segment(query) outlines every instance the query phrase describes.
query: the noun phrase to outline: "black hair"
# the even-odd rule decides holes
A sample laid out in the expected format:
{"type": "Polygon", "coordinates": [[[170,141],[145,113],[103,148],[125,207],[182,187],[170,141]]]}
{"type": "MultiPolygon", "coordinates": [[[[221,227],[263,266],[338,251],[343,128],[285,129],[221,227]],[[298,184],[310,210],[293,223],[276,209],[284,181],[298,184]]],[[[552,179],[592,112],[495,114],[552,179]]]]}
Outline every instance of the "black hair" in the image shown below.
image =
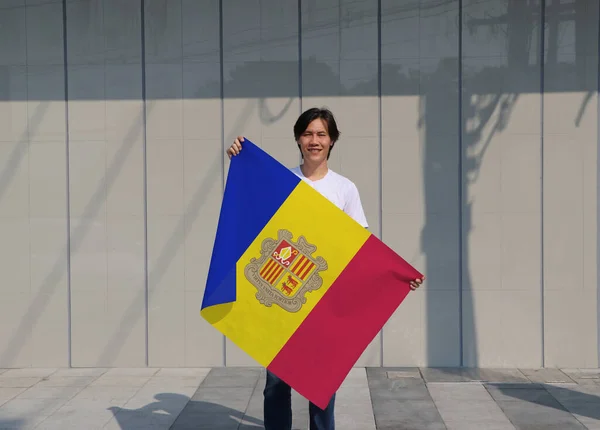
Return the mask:
{"type": "Polygon", "coordinates": [[[341,133],[340,132],[333,114],[328,108],[320,108],[314,107],[303,112],[298,118],[293,128],[295,140],[297,141],[307,128],[310,123],[316,119],[323,119],[327,125],[327,130],[332,142],[332,144],[329,150],[327,158],[329,159],[330,154],[336,141],[338,140],[341,133]]]}

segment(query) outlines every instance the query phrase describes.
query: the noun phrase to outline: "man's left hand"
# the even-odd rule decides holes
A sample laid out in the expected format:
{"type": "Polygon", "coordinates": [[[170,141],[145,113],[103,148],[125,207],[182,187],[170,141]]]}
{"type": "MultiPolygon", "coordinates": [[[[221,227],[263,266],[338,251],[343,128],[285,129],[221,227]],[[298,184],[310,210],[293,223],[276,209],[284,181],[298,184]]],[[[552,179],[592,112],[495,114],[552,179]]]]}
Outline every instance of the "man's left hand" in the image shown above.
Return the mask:
{"type": "Polygon", "coordinates": [[[425,278],[425,277],[421,278],[418,278],[412,281],[410,281],[410,287],[412,291],[413,291],[420,287],[425,278]]]}

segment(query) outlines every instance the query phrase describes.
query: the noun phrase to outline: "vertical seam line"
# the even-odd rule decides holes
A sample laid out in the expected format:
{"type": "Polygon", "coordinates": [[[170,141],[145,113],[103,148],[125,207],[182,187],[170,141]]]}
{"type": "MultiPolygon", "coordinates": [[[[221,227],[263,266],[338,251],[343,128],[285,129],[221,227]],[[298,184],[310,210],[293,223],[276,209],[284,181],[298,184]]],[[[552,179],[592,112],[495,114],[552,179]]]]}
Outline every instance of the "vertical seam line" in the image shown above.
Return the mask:
{"type": "Polygon", "coordinates": [[[302,9],[301,5],[303,0],[298,0],[298,61],[298,67],[299,89],[299,108],[301,114],[303,105],[302,93],[303,95],[302,70],[302,9]]]}
{"type": "MultiPolygon", "coordinates": [[[[598,25],[597,42],[597,74],[596,72],[597,80],[597,142],[597,166],[596,170],[597,178],[597,201],[596,205],[597,231],[597,244],[596,248],[597,256],[597,263],[596,267],[597,273],[597,307],[596,311],[597,315],[597,364],[600,368],[600,312],[598,312],[598,306],[600,303],[600,272],[597,270],[600,265],[600,218],[599,214],[600,204],[600,175],[598,175],[598,169],[600,166],[600,151],[598,151],[600,147],[600,25],[598,25]]],[[[597,24],[600,24],[600,7],[598,7],[598,17],[597,24]]]]}
{"type": "Polygon", "coordinates": [[[545,301],[544,297],[545,291],[545,278],[544,274],[545,268],[545,255],[544,250],[545,246],[544,233],[545,228],[544,219],[544,104],[545,54],[545,36],[546,4],[546,0],[540,0],[541,7],[539,24],[540,28],[539,38],[540,52],[540,231],[540,259],[541,263],[540,272],[540,287],[541,295],[540,299],[541,313],[541,368],[545,367],[545,301]]]}
{"type": "MultiPolygon", "coordinates": [[[[224,27],[223,18],[223,0],[219,0],[219,50],[220,56],[219,60],[220,62],[220,98],[221,104],[220,108],[221,118],[221,141],[222,145],[221,158],[221,171],[222,195],[224,195],[225,189],[225,157],[224,153],[225,149],[225,133],[224,120],[225,116],[224,111],[224,60],[223,25],[224,27]]],[[[223,367],[227,367],[227,339],[223,334],[222,339],[223,367]]]]}
{"type": "MultiPolygon", "coordinates": [[[[379,158],[378,162],[379,173],[378,177],[379,183],[379,211],[378,215],[379,219],[379,235],[382,241],[383,239],[383,193],[382,189],[383,185],[382,172],[383,165],[382,126],[382,46],[382,5],[381,0],[377,0],[377,72],[378,92],[377,96],[378,100],[378,122],[379,158]]],[[[380,367],[384,366],[384,326],[380,331],[380,367]]]]}
{"type": "Polygon", "coordinates": [[[67,18],[67,9],[66,0],[62,0],[63,29],[63,56],[64,78],[65,106],[65,131],[66,171],[66,230],[67,234],[66,249],[67,291],[67,331],[68,367],[72,367],[72,309],[71,286],[71,237],[70,214],[70,150],[69,127],[69,118],[68,65],[67,18]]]}
{"type": "Polygon", "coordinates": [[[147,170],[147,116],[146,83],[146,61],[145,30],[145,0],[140,0],[141,46],[141,80],[142,102],[142,119],[143,175],[144,229],[144,283],[145,305],[145,363],[148,368],[149,365],[149,274],[148,251],[148,193],[147,170]]]}
{"type": "Polygon", "coordinates": [[[464,197],[463,189],[464,185],[463,176],[463,89],[462,60],[463,40],[462,36],[463,26],[463,1],[459,0],[458,7],[458,88],[458,137],[459,159],[458,158],[459,170],[458,174],[459,184],[458,190],[459,198],[459,208],[458,227],[459,235],[458,239],[459,245],[459,288],[459,349],[460,356],[459,359],[460,367],[464,367],[464,347],[463,304],[464,257],[463,222],[464,197]]]}

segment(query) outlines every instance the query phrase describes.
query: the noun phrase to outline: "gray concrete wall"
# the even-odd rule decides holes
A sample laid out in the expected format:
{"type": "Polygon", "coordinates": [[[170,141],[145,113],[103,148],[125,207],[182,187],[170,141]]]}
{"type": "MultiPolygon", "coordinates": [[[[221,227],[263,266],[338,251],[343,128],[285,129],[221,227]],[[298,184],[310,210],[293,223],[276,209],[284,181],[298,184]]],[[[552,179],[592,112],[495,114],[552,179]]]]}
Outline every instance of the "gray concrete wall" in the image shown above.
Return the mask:
{"type": "Polygon", "coordinates": [[[300,162],[291,129],[298,114],[307,107],[325,105],[335,112],[343,136],[331,158],[332,168],[356,181],[373,232],[428,275],[427,284],[407,299],[359,360],[358,365],[522,367],[598,367],[598,43],[600,10],[596,0],[526,2],[521,0],[413,0],[400,2],[389,0],[201,0],[0,0],[0,367],[55,366],[252,366],[255,362],[203,321],[199,312],[228,164],[224,149],[238,133],[248,136],[287,166],[300,162]]]}

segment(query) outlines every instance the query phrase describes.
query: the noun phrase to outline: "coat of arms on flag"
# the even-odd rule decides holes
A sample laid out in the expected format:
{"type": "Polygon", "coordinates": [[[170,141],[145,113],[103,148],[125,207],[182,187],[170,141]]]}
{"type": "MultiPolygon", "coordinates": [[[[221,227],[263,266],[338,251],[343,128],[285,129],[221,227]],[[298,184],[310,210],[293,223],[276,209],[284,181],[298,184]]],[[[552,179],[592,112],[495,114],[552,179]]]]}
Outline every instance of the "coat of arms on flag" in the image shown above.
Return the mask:
{"type": "Polygon", "coordinates": [[[261,251],[262,256],[258,259],[252,258],[245,268],[245,276],[258,290],[256,294],[257,299],[264,305],[269,306],[275,303],[290,312],[297,312],[306,301],[305,294],[321,287],[323,281],[318,272],[328,269],[324,257],[319,256],[315,259],[312,255],[317,248],[308,242],[304,236],[300,236],[295,244],[292,233],[285,229],[280,229],[277,240],[268,237],[262,242],[261,251]]]}

